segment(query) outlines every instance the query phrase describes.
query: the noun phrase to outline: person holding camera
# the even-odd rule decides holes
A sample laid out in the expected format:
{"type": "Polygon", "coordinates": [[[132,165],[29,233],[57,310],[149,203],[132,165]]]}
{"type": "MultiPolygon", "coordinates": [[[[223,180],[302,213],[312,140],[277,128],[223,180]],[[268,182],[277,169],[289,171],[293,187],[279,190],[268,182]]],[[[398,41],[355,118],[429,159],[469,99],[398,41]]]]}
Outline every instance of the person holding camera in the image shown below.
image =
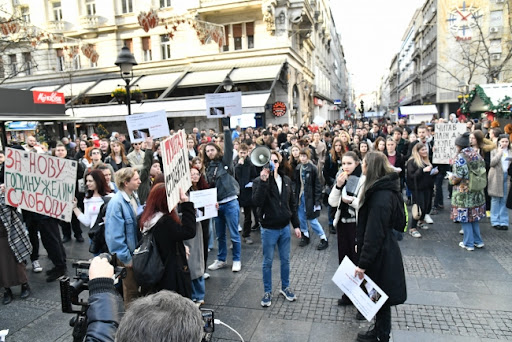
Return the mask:
{"type": "Polygon", "coordinates": [[[173,292],[164,290],[132,302],[128,310],[124,309],[122,300],[115,288],[113,278],[115,268],[104,258],[96,257],[92,260],[89,270],[89,307],[87,313],[88,324],[85,342],[108,342],[112,341],[123,342],[139,341],[154,342],[167,341],[172,342],[185,341],[198,342],[202,340],[204,324],[200,310],[196,307],[192,301],[173,292]]]}
{"type": "Polygon", "coordinates": [[[272,293],[272,264],[275,247],[277,246],[280,258],[281,266],[281,288],[280,292],[288,301],[295,301],[296,297],[290,288],[289,281],[290,262],[289,264],[291,235],[290,230],[290,220],[294,228],[294,232],[297,238],[301,237],[300,225],[297,213],[297,206],[296,197],[294,194],[292,181],[284,174],[283,169],[279,167],[283,157],[277,151],[272,151],[270,161],[273,165],[273,170],[265,168],[261,171],[260,176],[254,180],[252,200],[254,205],[261,208],[261,239],[263,251],[263,272],[264,294],[261,303],[262,307],[267,307],[271,305],[272,293]]]}

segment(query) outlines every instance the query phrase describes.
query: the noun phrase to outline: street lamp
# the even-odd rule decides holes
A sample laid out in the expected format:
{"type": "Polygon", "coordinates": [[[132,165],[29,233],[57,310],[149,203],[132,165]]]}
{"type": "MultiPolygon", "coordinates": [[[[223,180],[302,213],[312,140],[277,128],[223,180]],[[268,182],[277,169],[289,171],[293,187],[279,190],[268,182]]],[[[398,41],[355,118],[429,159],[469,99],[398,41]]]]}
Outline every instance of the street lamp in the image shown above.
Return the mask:
{"type": "Polygon", "coordinates": [[[222,85],[224,89],[226,92],[230,92],[232,89],[234,84],[232,80],[231,80],[229,76],[226,76],[222,83],[222,85]]]}
{"type": "Polygon", "coordinates": [[[133,66],[138,64],[135,59],[133,54],[130,51],[128,47],[124,46],[121,50],[116,60],[115,65],[119,66],[122,79],[125,81],[126,84],[125,89],[126,87],[127,101],[126,103],[128,107],[128,115],[131,115],[131,100],[130,87],[130,83],[133,78],[133,66]]]}
{"type": "Polygon", "coordinates": [[[458,85],[460,95],[458,96],[461,104],[465,101],[464,100],[469,92],[469,85],[465,82],[464,78],[462,78],[458,85]]]}

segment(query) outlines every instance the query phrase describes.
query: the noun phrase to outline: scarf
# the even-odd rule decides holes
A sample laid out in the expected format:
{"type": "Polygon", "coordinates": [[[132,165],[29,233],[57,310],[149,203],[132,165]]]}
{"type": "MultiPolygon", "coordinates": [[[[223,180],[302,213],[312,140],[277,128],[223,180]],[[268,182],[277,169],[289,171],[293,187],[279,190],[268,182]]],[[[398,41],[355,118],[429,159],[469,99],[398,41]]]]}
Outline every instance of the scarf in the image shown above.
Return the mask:
{"type": "Polygon", "coordinates": [[[18,262],[22,263],[26,257],[32,253],[32,246],[28,237],[24,230],[20,219],[16,212],[16,209],[6,205],[5,204],[3,196],[0,200],[0,219],[7,231],[8,237],[8,242],[18,262]]]}

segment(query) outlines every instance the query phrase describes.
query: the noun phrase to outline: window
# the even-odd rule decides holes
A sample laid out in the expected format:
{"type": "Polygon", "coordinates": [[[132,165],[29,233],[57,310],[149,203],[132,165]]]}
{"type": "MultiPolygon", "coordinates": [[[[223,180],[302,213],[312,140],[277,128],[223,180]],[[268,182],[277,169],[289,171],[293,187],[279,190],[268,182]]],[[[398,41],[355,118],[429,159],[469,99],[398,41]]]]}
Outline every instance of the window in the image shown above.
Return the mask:
{"type": "Polygon", "coordinates": [[[27,7],[22,7],[21,10],[21,14],[22,20],[26,23],[30,23],[30,17],[29,8],[27,7]]]}
{"type": "Polygon", "coordinates": [[[65,69],[65,63],[64,50],[61,48],[57,49],[56,48],[57,62],[57,70],[60,71],[64,71],[65,69]]]}
{"type": "Polygon", "coordinates": [[[17,58],[16,54],[13,54],[9,55],[10,66],[11,70],[11,75],[16,75],[18,71],[17,66],[17,58]]]}
{"type": "Polygon", "coordinates": [[[129,13],[133,12],[133,4],[132,0],[121,0],[122,4],[122,14],[129,13]]]}
{"type": "Polygon", "coordinates": [[[22,53],[24,65],[24,70],[26,75],[31,75],[32,73],[32,67],[31,69],[32,64],[32,60],[31,53],[29,52],[25,52],[23,53],[22,53]]]}
{"type": "Polygon", "coordinates": [[[56,21],[62,21],[63,15],[62,16],[62,11],[61,2],[60,1],[58,2],[53,2],[52,5],[53,13],[55,22],[56,21]]]}
{"type": "Polygon", "coordinates": [[[494,54],[498,54],[502,52],[501,39],[491,39],[490,42],[489,49],[489,53],[494,54]]]}
{"type": "Polygon", "coordinates": [[[231,25],[225,25],[224,27],[225,45],[223,45],[223,51],[229,51],[229,41],[230,29],[231,25]]]}
{"type": "Polygon", "coordinates": [[[250,22],[245,24],[246,30],[247,44],[247,48],[250,49],[254,48],[254,22],[250,22]]]}
{"type": "Polygon", "coordinates": [[[171,0],[160,0],[160,8],[171,7],[171,0]]]}
{"type": "Polygon", "coordinates": [[[133,43],[132,39],[125,39],[124,42],[124,46],[125,46],[129,49],[132,54],[133,52],[133,43]]]}
{"type": "Polygon", "coordinates": [[[150,61],[152,60],[151,41],[150,37],[142,37],[142,42],[143,56],[143,60],[146,61],[150,61]]]}
{"type": "Polygon", "coordinates": [[[233,32],[234,48],[236,50],[241,50],[242,48],[242,24],[236,24],[232,25],[233,32]]]}
{"type": "Polygon", "coordinates": [[[499,10],[501,11],[491,11],[490,14],[490,21],[489,26],[494,27],[502,27],[503,25],[503,11],[499,10]]]}
{"type": "Polygon", "coordinates": [[[86,12],[88,16],[92,16],[96,15],[96,13],[95,0],[85,0],[85,2],[86,12]]]}
{"type": "Polygon", "coordinates": [[[81,60],[80,51],[78,46],[73,46],[71,52],[72,50],[72,64],[73,70],[80,70],[81,68],[81,60]]]}
{"type": "Polygon", "coordinates": [[[170,59],[171,57],[171,46],[169,37],[166,33],[166,35],[161,35],[161,45],[162,59],[170,59]]]}

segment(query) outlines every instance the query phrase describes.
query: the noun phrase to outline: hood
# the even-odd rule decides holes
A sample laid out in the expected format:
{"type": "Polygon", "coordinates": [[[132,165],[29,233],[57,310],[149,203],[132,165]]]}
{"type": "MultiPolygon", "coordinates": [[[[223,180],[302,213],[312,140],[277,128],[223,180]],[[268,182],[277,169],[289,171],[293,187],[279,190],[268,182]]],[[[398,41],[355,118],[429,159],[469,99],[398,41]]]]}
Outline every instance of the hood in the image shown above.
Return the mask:
{"type": "Polygon", "coordinates": [[[497,148],[496,144],[489,139],[485,138],[483,140],[482,150],[485,152],[489,152],[494,149],[497,148]]]}
{"type": "Polygon", "coordinates": [[[142,232],[143,234],[150,230],[159,220],[164,214],[161,212],[156,212],[150,220],[144,223],[142,232]]]}
{"type": "Polygon", "coordinates": [[[398,192],[400,192],[400,186],[399,177],[398,173],[394,172],[389,174],[388,174],[377,181],[370,187],[367,191],[366,197],[374,192],[381,190],[388,190],[398,192]]]}

